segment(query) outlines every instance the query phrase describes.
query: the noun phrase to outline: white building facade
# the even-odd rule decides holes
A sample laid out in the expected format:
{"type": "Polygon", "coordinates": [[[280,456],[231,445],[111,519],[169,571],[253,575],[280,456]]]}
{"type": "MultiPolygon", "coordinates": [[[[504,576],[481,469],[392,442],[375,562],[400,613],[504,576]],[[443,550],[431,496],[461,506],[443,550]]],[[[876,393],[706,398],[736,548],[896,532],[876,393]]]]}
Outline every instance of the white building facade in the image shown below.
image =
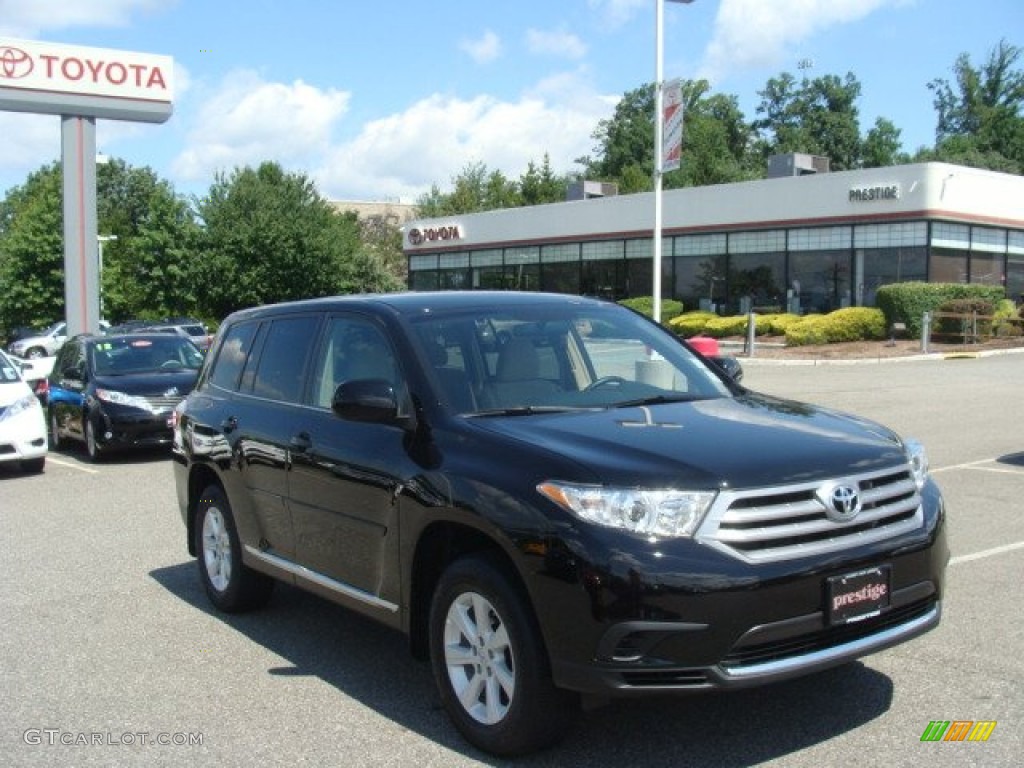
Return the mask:
{"type": "MultiPolygon", "coordinates": [[[[940,163],[927,163],[671,190],[663,193],[662,298],[681,300],[687,310],[703,307],[729,314],[755,309],[824,312],[850,305],[872,306],[879,285],[910,281],[981,283],[1005,286],[1008,297],[1017,300],[1024,294],[1024,177],[940,163]]],[[[584,200],[409,222],[403,231],[410,286],[413,290],[477,289],[539,290],[613,298],[651,295],[653,280],[653,192],[584,200]]]]}

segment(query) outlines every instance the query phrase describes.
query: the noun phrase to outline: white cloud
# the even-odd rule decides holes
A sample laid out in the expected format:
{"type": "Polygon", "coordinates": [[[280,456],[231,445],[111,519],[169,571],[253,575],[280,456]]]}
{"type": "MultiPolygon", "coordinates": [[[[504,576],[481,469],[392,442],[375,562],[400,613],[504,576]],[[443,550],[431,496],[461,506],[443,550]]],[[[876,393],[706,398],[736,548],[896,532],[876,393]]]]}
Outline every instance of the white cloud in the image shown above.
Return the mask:
{"type": "Polygon", "coordinates": [[[254,165],[266,160],[275,160],[291,170],[316,163],[318,157],[329,148],[333,127],[348,108],[350,94],[334,89],[320,89],[298,80],[290,84],[265,82],[253,71],[236,71],[226,76],[215,91],[204,100],[188,133],[188,148],[179,154],[172,164],[174,175],[186,180],[208,179],[218,170],[229,170],[237,165],[254,165]]]}
{"type": "Polygon", "coordinates": [[[611,112],[613,101],[582,86],[578,77],[571,74],[548,79],[515,101],[500,101],[485,94],[469,100],[436,94],[417,102],[402,112],[366,124],[356,138],[332,150],[315,176],[323,195],[336,199],[376,199],[387,197],[412,202],[436,183],[444,191],[450,191],[450,181],[472,163],[484,163],[489,170],[499,170],[513,180],[525,172],[529,160],[539,163],[547,153],[556,173],[571,171],[576,158],[591,151],[593,127],[611,112]]]}
{"type": "Polygon", "coordinates": [[[93,0],[89,2],[62,0],[0,0],[0,35],[27,38],[36,37],[41,31],[63,29],[77,26],[92,27],[125,27],[135,13],[161,10],[171,3],[166,0],[93,0]]]}
{"type": "MultiPolygon", "coordinates": [[[[0,143],[0,164],[5,176],[24,176],[44,165],[61,158],[61,124],[58,116],[8,112],[0,112],[0,135],[3,139],[0,143]]],[[[0,189],[0,194],[5,193],[5,189],[0,189]]],[[[24,183],[22,179],[14,183],[24,183]]]]}
{"type": "Polygon", "coordinates": [[[865,17],[882,7],[902,4],[907,0],[721,0],[714,26],[713,37],[707,48],[700,76],[717,83],[732,72],[774,66],[786,59],[794,45],[831,26],[852,22],[865,17]]]}
{"type": "Polygon", "coordinates": [[[529,51],[534,54],[553,55],[573,59],[581,59],[587,54],[587,45],[576,35],[562,31],[545,31],[530,29],[527,33],[527,46],[529,51]]]}
{"type": "Polygon", "coordinates": [[[476,63],[483,64],[494,60],[501,55],[502,49],[500,38],[492,30],[486,30],[480,38],[473,40],[465,39],[460,42],[459,48],[470,56],[476,63]]]}
{"type": "Polygon", "coordinates": [[[638,10],[652,5],[650,0],[588,0],[588,5],[598,13],[606,25],[613,28],[620,26],[631,20],[638,10]]]}

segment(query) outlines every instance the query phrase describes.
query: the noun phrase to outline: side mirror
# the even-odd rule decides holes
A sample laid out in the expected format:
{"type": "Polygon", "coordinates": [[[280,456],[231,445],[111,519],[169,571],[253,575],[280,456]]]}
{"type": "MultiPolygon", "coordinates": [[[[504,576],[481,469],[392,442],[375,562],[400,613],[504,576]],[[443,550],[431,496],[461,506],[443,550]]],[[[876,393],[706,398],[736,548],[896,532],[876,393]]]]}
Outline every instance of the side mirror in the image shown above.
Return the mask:
{"type": "Polygon", "coordinates": [[[743,377],[744,372],[740,363],[735,357],[727,356],[712,356],[708,358],[724,372],[730,379],[736,383],[740,383],[743,377]]]}
{"type": "Polygon", "coordinates": [[[367,423],[396,423],[399,419],[399,410],[398,397],[393,386],[385,379],[357,379],[344,382],[337,387],[333,396],[331,406],[333,412],[343,419],[367,423]]]}

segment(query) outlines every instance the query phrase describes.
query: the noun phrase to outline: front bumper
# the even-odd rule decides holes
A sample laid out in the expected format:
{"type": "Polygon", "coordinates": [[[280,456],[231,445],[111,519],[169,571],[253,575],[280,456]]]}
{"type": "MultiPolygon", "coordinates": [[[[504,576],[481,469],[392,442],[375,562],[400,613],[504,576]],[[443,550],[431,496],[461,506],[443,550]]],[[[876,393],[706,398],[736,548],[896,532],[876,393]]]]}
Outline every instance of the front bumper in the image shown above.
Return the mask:
{"type": "Polygon", "coordinates": [[[696,542],[680,542],[676,549],[666,548],[621,560],[614,554],[601,565],[563,548],[559,557],[549,557],[541,591],[551,597],[534,598],[549,648],[554,679],[559,686],[587,694],[623,696],[739,689],[791,678],[836,666],[915,638],[938,625],[941,618],[944,571],[949,558],[941,499],[936,490],[925,495],[925,528],[895,539],[817,558],[757,564],[745,563],[696,542]],[[877,614],[846,623],[828,618],[828,585],[835,577],[880,566],[887,570],[891,587],[886,605],[877,614]],[[577,576],[575,606],[567,580],[570,567],[577,576]]]}
{"type": "Polygon", "coordinates": [[[132,408],[104,406],[102,410],[94,410],[90,414],[98,443],[104,448],[127,447],[157,447],[170,445],[172,441],[171,410],[157,412],[155,413],[132,408]]]}

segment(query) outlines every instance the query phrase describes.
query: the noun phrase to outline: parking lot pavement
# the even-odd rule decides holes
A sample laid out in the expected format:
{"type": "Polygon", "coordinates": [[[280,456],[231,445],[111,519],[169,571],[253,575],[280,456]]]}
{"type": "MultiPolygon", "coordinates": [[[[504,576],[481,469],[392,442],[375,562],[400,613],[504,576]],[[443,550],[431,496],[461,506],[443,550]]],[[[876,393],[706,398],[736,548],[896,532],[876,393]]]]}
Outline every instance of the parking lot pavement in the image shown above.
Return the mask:
{"type": "MultiPolygon", "coordinates": [[[[117,458],[92,466],[74,450],[51,454],[44,475],[28,476],[0,467],[0,535],[5,544],[0,594],[1,764],[13,766],[347,765],[358,766],[459,766],[499,764],[464,745],[440,710],[427,666],[411,660],[402,637],[312,596],[282,587],[264,612],[237,616],[216,615],[209,608],[186,550],[168,458],[161,454],[117,458]]],[[[754,389],[829,405],[879,420],[924,442],[947,499],[952,552],[943,621],[938,629],[909,644],[809,678],[735,694],[620,702],[586,713],[561,746],[516,764],[531,766],[827,766],[1017,766],[1024,751],[1024,627],[1016,601],[1024,569],[1024,419],[1018,406],[1024,355],[986,359],[804,368],[748,366],[745,383],[754,389]],[[934,721],[996,721],[988,742],[921,742],[922,733],[934,721]]]]}

